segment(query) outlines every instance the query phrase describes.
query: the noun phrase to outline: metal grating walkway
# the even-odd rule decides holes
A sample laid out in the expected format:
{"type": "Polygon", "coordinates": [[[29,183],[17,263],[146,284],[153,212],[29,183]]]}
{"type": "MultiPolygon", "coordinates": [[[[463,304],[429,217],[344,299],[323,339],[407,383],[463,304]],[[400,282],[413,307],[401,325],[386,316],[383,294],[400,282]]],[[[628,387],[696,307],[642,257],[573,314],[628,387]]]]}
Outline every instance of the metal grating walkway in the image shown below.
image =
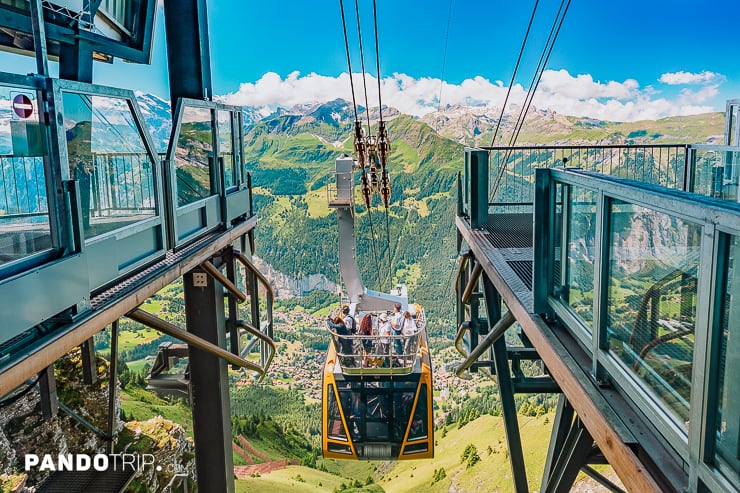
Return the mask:
{"type": "Polygon", "coordinates": [[[489,219],[483,229],[486,238],[497,251],[507,268],[502,268],[502,274],[510,279],[512,272],[521,283],[514,282],[515,285],[522,284],[517,291],[528,291],[530,295],[525,295],[524,299],[531,298],[533,271],[532,273],[533,261],[533,218],[531,213],[502,214],[489,214],[489,219]]]}
{"type": "Polygon", "coordinates": [[[137,470],[132,464],[122,464],[120,457],[108,456],[113,458],[109,462],[108,471],[98,471],[91,467],[86,471],[59,471],[52,474],[38,489],[38,493],[113,493],[122,492],[133,478],[137,470]]]}

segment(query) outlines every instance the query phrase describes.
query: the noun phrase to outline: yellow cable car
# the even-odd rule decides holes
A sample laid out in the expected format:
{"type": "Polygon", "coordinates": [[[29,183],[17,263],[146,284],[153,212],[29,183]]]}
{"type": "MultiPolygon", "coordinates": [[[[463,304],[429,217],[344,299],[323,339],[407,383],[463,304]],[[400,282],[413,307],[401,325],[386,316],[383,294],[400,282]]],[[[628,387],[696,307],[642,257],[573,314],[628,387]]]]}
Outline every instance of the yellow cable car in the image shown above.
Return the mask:
{"type": "Polygon", "coordinates": [[[412,334],[392,335],[382,331],[384,312],[362,314],[373,322],[373,334],[339,335],[332,331],[323,374],[322,425],[322,445],[324,458],[359,460],[395,460],[432,458],[434,454],[432,387],[432,369],[423,310],[414,319],[417,330],[412,334]]]}

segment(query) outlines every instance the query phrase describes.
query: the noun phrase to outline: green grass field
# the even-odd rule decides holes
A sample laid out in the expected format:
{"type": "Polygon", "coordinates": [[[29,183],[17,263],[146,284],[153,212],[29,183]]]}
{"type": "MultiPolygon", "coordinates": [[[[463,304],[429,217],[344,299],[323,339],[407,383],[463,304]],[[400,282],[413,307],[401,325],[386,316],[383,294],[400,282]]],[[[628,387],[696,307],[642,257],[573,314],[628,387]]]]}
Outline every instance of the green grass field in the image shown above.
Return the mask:
{"type": "MultiPolygon", "coordinates": [[[[379,480],[379,484],[389,493],[414,492],[425,491],[432,492],[463,491],[467,492],[482,491],[495,491],[503,493],[513,491],[513,487],[502,418],[486,415],[459,429],[450,429],[445,438],[441,438],[441,431],[436,432],[438,445],[435,451],[435,459],[427,461],[401,461],[396,463],[384,477],[379,480]],[[481,459],[474,467],[466,468],[467,464],[461,463],[461,455],[468,444],[474,444],[481,459]],[[432,484],[434,469],[445,468],[446,478],[432,484]],[[486,452],[490,445],[492,453],[486,452]]],[[[553,419],[553,415],[547,415],[538,418],[519,416],[519,421],[525,453],[530,489],[536,489],[540,480],[546,456],[553,419]]]]}
{"type": "Polygon", "coordinates": [[[121,408],[129,419],[144,420],[160,415],[177,423],[183,426],[186,432],[187,436],[192,437],[192,416],[191,411],[187,403],[179,402],[173,404],[159,397],[153,392],[129,384],[121,393],[121,408]]]}
{"type": "Polygon", "coordinates": [[[301,466],[291,466],[260,477],[237,480],[235,489],[236,493],[283,492],[307,493],[312,492],[330,492],[344,483],[348,482],[348,479],[329,473],[301,466]]]}
{"type": "Polygon", "coordinates": [[[141,327],[140,329],[135,331],[123,330],[119,333],[119,338],[118,342],[119,346],[119,351],[122,352],[130,350],[139,345],[148,343],[162,336],[161,333],[153,329],[145,327],[141,327]]]}

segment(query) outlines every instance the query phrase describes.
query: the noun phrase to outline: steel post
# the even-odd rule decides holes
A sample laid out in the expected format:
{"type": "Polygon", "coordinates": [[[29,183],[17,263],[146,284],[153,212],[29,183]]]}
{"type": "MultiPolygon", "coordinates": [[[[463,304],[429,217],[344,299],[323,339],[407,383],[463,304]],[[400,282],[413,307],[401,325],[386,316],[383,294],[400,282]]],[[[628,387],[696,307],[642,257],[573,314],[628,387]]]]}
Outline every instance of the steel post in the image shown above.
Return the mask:
{"type": "Polygon", "coordinates": [[[40,372],[39,377],[40,398],[42,414],[45,418],[50,418],[57,415],[58,411],[58,402],[53,363],[40,372]]]}
{"type": "MultiPolygon", "coordinates": [[[[208,490],[230,493],[234,493],[232,437],[227,367],[226,361],[196,346],[190,345],[191,395],[197,476],[199,484],[208,486],[208,490]]],[[[225,337],[224,292],[222,286],[209,277],[205,286],[194,286],[194,270],[184,275],[184,285],[186,324],[189,332],[222,348],[226,345],[225,337]]]]}

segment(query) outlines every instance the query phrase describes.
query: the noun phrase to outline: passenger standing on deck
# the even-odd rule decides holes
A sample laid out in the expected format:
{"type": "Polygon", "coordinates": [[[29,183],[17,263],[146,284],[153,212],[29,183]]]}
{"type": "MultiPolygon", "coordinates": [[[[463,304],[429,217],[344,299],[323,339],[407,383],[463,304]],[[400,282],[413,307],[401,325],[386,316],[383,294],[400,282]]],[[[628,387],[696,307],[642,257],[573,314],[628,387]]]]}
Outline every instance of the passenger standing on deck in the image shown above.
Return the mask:
{"type": "MultiPolygon", "coordinates": [[[[392,329],[392,334],[395,336],[401,336],[403,328],[403,315],[401,311],[402,305],[399,303],[394,303],[394,312],[392,316],[390,321],[392,329]]],[[[403,354],[403,341],[400,337],[394,339],[394,352],[397,356],[403,354]]]]}
{"type": "Polygon", "coordinates": [[[351,335],[355,335],[357,332],[357,325],[354,317],[350,314],[350,310],[349,306],[344,306],[342,310],[344,317],[344,323],[347,329],[351,335]]]}
{"type": "Polygon", "coordinates": [[[403,319],[402,332],[405,337],[405,351],[407,355],[413,355],[416,351],[418,338],[412,336],[417,333],[418,329],[415,321],[412,317],[410,311],[405,311],[403,314],[403,319]]]}
{"type": "Polygon", "coordinates": [[[378,353],[382,355],[387,355],[389,352],[391,329],[391,325],[387,314],[384,313],[379,316],[379,335],[381,336],[379,340],[379,346],[378,353]]]}
{"type": "MultiPolygon", "coordinates": [[[[366,336],[372,336],[372,315],[368,312],[362,319],[360,323],[360,327],[359,331],[361,335],[366,336]]],[[[362,344],[366,353],[372,353],[373,346],[373,342],[372,338],[368,337],[362,339],[362,344]]]]}
{"type": "MultiPolygon", "coordinates": [[[[345,305],[342,309],[343,321],[347,329],[348,333],[352,336],[356,335],[357,331],[357,324],[354,317],[350,313],[350,307],[345,305]]],[[[359,342],[356,343],[355,339],[351,336],[350,341],[353,348],[353,353],[359,353],[359,342]]]]}
{"type": "Polygon", "coordinates": [[[352,341],[346,336],[349,336],[349,332],[342,319],[338,317],[334,319],[329,315],[326,321],[327,325],[335,334],[339,342],[337,350],[341,352],[343,357],[342,360],[342,364],[348,366],[353,366],[352,349],[352,341]]]}

